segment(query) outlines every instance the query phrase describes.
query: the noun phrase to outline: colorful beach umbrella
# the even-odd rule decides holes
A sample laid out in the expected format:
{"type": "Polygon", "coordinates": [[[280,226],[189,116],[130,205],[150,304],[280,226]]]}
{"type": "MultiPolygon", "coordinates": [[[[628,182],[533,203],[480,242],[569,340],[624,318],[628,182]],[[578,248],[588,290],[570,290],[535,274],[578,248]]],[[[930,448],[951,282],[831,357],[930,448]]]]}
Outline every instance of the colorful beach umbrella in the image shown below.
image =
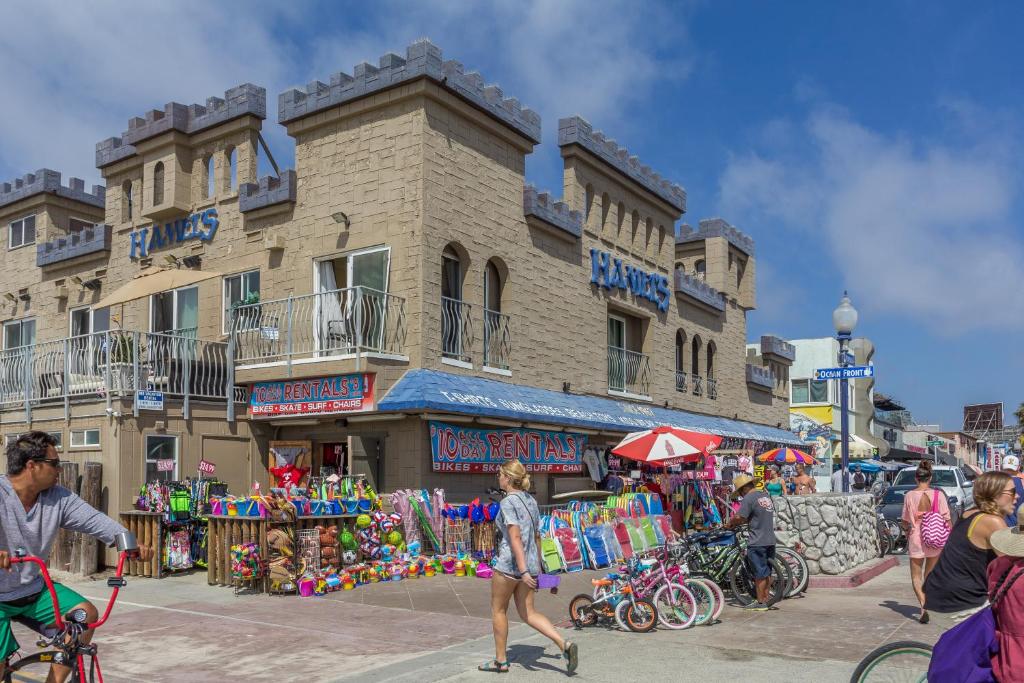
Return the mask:
{"type": "Polygon", "coordinates": [[[799,450],[790,448],[777,448],[769,451],[757,456],[757,460],[763,463],[782,464],[793,464],[798,463],[806,465],[813,465],[818,463],[811,455],[799,450]]]}
{"type": "Polygon", "coordinates": [[[713,451],[721,443],[722,437],[669,426],[662,426],[646,431],[630,433],[612,450],[613,454],[636,461],[665,466],[697,461],[705,455],[713,451]]]}

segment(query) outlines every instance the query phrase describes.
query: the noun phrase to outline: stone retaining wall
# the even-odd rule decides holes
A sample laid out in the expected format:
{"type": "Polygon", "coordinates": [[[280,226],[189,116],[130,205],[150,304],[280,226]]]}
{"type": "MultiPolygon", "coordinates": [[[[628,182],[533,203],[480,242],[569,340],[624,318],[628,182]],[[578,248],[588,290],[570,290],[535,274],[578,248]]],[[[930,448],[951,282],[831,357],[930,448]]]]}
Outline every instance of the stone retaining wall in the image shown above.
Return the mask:
{"type": "Polygon", "coordinates": [[[797,535],[806,548],[804,554],[812,574],[841,574],[877,556],[877,537],[876,514],[873,496],[865,494],[849,495],[830,493],[775,498],[776,524],[781,542],[787,536],[797,535]]]}

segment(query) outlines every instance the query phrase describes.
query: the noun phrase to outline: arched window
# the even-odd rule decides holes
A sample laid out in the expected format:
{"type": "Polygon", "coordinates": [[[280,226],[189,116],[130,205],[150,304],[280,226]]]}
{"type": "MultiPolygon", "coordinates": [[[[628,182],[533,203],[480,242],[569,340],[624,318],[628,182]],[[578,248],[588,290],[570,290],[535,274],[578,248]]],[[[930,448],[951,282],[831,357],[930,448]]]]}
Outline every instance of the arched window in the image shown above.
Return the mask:
{"type": "Polygon", "coordinates": [[[604,231],[607,226],[608,218],[611,206],[611,201],[609,195],[603,192],[602,199],[601,231],[604,231]]]}
{"type": "Polygon", "coordinates": [[[500,273],[498,268],[493,260],[487,263],[485,267],[484,278],[484,297],[485,307],[487,310],[500,313],[501,309],[502,289],[502,282],[500,273]]]}
{"type": "Polygon", "coordinates": [[[205,199],[214,198],[216,194],[215,177],[215,169],[214,156],[211,154],[205,158],[204,162],[205,174],[205,199]]]}
{"type": "Polygon", "coordinates": [[[226,152],[226,158],[229,169],[229,183],[228,190],[234,193],[237,189],[237,148],[231,147],[226,152]]]}
{"type": "Polygon", "coordinates": [[[634,210],[632,214],[632,224],[631,228],[632,232],[631,236],[631,240],[635,242],[638,233],[640,222],[640,218],[638,210],[634,210]]]}
{"type": "Polygon", "coordinates": [[[153,177],[152,204],[156,206],[163,204],[164,198],[164,185],[165,179],[164,166],[163,162],[159,162],[154,166],[153,177]]]}
{"type": "Polygon", "coordinates": [[[707,345],[706,358],[707,362],[706,367],[706,375],[709,380],[715,377],[715,362],[716,346],[713,341],[709,341],[707,345]]]}
{"type": "Polygon", "coordinates": [[[486,264],[484,272],[484,359],[485,367],[508,369],[510,365],[511,345],[511,334],[509,316],[501,314],[503,281],[503,270],[493,258],[486,264]]]}
{"type": "Polygon", "coordinates": [[[687,360],[685,352],[686,336],[684,330],[680,329],[677,332],[675,342],[675,362],[676,390],[682,392],[687,392],[687,387],[686,362],[687,360]]]}
{"type": "Polygon", "coordinates": [[[702,281],[706,281],[706,261],[702,259],[697,261],[694,266],[694,275],[698,280],[702,281]]]}
{"type": "Polygon", "coordinates": [[[700,357],[702,349],[702,341],[699,335],[695,335],[692,340],[691,345],[691,374],[696,377],[701,375],[700,370],[700,357]]]}
{"type": "Polygon", "coordinates": [[[122,198],[122,222],[130,222],[133,218],[133,185],[131,181],[125,181],[122,186],[123,197],[122,198]]]}
{"type": "Polygon", "coordinates": [[[587,184],[585,188],[585,207],[584,218],[585,222],[588,221],[590,216],[594,198],[594,190],[592,184],[587,184]]]}
{"type": "Polygon", "coordinates": [[[444,297],[461,301],[462,297],[462,265],[460,256],[456,250],[451,246],[447,246],[442,253],[442,296],[444,297]]]}
{"type": "Polygon", "coordinates": [[[469,308],[462,300],[463,263],[459,253],[449,244],[442,253],[441,280],[442,346],[442,356],[468,363],[468,335],[469,308]]]}

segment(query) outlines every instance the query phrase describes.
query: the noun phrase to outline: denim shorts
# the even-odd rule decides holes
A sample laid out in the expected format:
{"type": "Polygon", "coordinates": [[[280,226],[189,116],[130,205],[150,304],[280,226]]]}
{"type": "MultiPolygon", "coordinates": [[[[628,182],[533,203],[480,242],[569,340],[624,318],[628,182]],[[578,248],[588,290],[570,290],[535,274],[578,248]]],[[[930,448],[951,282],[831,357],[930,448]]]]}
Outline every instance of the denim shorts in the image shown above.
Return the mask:
{"type": "Polygon", "coordinates": [[[749,546],[747,549],[747,556],[753,570],[753,579],[759,579],[767,578],[773,573],[769,561],[775,557],[775,545],[772,546],[749,546]]]}

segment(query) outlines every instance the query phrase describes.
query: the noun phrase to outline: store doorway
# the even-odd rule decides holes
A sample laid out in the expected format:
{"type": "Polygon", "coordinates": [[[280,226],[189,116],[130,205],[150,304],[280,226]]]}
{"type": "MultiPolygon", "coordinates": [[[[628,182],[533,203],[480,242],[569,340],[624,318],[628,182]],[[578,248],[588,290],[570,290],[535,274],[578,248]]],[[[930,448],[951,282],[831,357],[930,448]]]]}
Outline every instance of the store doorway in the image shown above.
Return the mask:
{"type": "Polygon", "coordinates": [[[364,475],[377,492],[384,490],[384,441],[382,437],[374,436],[350,436],[349,441],[349,450],[351,466],[351,475],[364,475]]]}

